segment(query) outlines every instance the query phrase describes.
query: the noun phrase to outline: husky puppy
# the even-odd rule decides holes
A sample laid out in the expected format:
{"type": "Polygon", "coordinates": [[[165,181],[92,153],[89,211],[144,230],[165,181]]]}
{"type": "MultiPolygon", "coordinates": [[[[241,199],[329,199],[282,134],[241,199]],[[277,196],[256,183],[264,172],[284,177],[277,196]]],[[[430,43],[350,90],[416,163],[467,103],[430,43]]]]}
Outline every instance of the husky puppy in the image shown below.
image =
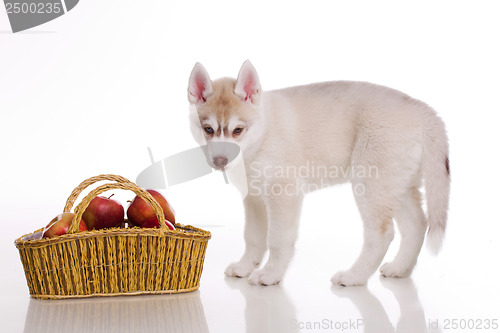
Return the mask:
{"type": "MultiPolygon", "coordinates": [[[[379,268],[382,275],[388,277],[405,277],[410,275],[415,265],[426,234],[429,248],[437,253],[440,249],[446,226],[450,183],[447,136],[444,124],[433,109],[422,102],[390,88],[363,82],[338,81],[319,83],[270,91],[262,91],[257,71],[248,60],[240,69],[237,79],[223,78],[212,81],[203,66],[199,62],[195,65],[189,78],[188,99],[191,105],[191,125],[194,137],[201,145],[216,142],[232,142],[240,146],[248,184],[248,194],[244,199],[246,221],[244,235],[246,249],[240,260],[229,265],[224,273],[229,276],[248,277],[250,284],[273,285],[281,281],[291,260],[297,235],[300,212],[304,194],[323,187],[350,181],[364,227],[364,243],[359,257],[348,270],[336,273],[331,279],[332,283],[345,286],[364,285],[380,265],[394,236],[393,220],[397,223],[401,236],[400,249],[393,261],[384,264],[379,268]],[[422,208],[421,181],[425,184],[427,217],[422,208]],[[269,254],[267,262],[258,268],[267,250],[269,254]]],[[[231,169],[232,162],[221,153],[209,157],[215,169],[231,169]]]]}

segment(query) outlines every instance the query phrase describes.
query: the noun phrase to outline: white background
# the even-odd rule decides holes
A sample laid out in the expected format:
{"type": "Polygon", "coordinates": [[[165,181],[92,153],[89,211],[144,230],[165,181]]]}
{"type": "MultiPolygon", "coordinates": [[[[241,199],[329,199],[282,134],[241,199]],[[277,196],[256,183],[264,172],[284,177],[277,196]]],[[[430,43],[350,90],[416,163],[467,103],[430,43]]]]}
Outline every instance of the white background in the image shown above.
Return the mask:
{"type": "MultiPolygon", "coordinates": [[[[422,1],[410,3],[399,1],[166,1],[82,0],[73,10],[58,19],[25,32],[12,34],[6,13],[0,12],[0,253],[0,312],[10,332],[22,332],[30,299],[13,239],[45,225],[60,212],[69,193],[84,178],[103,173],[116,173],[133,180],[150,163],[147,146],[158,159],[195,147],[188,124],[187,79],[195,61],[203,63],[212,77],[235,76],[244,60],[250,59],[258,71],[264,89],[338,79],[370,81],[396,88],[433,106],[446,123],[449,135],[452,188],[448,236],[442,254],[435,259],[424,250],[413,277],[427,318],[498,318],[499,238],[498,190],[500,86],[498,1],[422,1]]],[[[278,293],[286,292],[285,303],[298,321],[317,320],[329,312],[356,314],[358,310],[330,292],[329,277],[338,270],[349,267],[361,246],[361,225],[348,185],[314,193],[306,199],[296,257],[278,293]]],[[[221,174],[215,174],[165,190],[181,223],[204,226],[213,232],[200,292],[208,328],[213,332],[250,330],[243,314],[245,298],[229,292],[231,282],[224,281],[222,272],[228,261],[237,259],[242,248],[243,209],[235,189],[223,183],[221,174]]],[[[398,324],[398,305],[389,299],[376,276],[368,285],[387,310],[391,324],[398,324]]],[[[116,195],[125,202],[131,195],[121,193],[116,195]]],[[[397,250],[396,241],[389,254],[397,250]]]]}

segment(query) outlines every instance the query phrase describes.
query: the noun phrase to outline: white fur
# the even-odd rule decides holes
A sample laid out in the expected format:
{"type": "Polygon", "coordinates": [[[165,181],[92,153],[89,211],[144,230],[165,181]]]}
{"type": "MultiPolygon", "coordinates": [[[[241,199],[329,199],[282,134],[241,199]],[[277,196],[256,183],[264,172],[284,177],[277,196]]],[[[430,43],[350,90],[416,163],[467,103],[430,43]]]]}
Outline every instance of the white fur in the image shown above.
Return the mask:
{"type": "MultiPolygon", "coordinates": [[[[432,248],[439,249],[446,225],[450,179],[447,171],[448,145],[444,124],[432,109],[425,104],[393,89],[368,83],[342,81],[321,83],[263,92],[254,67],[247,61],[243,66],[236,81],[215,81],[209,85],[215,96],[217,87],[232,84],[234,94],[241,99],[241,103],[222,113],[218,105],[209,104],[210,95],[206,104],[191,101],[198,113],[221,114],[219,122],[229,117],[233,126],[239,117],[254,115],[242,137],[234,138],[230,135],[216,139],[239,143],[242,150],[248,184],[248,194],[244,200],[245,212],[245,236],[246,250],[239,261],[228,266],[225,273],[230,276],[247,277],[252,284],[270,285],[281,282],[293,254],[303,197],[307,192],[329,185],[351,182],[364,227],[364,244],[360,255],[350,269],[334,274],[332,282],[339,285],[363,285],[379,266],[394,236],[393,220],[397,221],[401,236],[400,249],[393,261],[382,266],[381,274],[388,277],[407,277],[415,266],[427,229],[432,248]],[[426,217],[422,208],[420,189],[423,178],[425,183],[428,212],[426,217]],[[262,268],[257,268],[268,250],[269,258],[262,268]]],[[[199,134],[200,126],[196,117],[191,117],[193,133],[201,145],[213,138],[199,134]]],[[[207,73],[195,67],[196,74],[207,73]]],[[[207,75],[200,80],[210,80],[207,75]]]]}

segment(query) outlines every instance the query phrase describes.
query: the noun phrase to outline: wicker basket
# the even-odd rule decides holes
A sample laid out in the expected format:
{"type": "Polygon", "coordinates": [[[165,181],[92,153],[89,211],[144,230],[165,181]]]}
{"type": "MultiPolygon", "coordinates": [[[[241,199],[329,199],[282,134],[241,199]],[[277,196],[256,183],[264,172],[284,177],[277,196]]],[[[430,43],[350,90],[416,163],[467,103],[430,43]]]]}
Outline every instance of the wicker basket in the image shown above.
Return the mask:
{"type": "Polygon", "coordinates": [[[176,230],[171,230],[166,226],[162,208],[149,193],[123,177],[114,175],[102,175],[85,180],[72,192],[65,205],[64,212],[70,212],[77,197],[88,186],[96,182],[104,180],[113,181],[93,189],[74,210],[75,215],[67,234],[53,238],[29,239],[35,234],[44,230],[40,229],[16,239],[15,244],[19,251],[30,293],[33,298],[50,299],[77,298],[82,297],[189,292],[198,289],[203,266],[207,243],[211,236],[210,232],[190,226],[175,224],[176,230]],[[115,228],[78,232],[78,223],[84,211],[94,197],[110,189],[131,190],[150,204],[154,209],[161,228],[115,228]]]}

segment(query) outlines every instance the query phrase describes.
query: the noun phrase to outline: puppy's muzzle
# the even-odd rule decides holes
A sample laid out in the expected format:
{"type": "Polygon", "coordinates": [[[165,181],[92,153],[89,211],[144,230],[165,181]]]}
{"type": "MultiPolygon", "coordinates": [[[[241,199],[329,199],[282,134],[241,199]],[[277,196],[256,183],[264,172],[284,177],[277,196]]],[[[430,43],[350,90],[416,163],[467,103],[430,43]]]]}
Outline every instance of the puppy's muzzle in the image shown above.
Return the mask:
{"type": "Polygon", "coordinates": [[[218,169],[224,169],[228,163],[228,158],[224,156],[217,156],[213,158],[213,162],[214,166],[218,169]]]}

